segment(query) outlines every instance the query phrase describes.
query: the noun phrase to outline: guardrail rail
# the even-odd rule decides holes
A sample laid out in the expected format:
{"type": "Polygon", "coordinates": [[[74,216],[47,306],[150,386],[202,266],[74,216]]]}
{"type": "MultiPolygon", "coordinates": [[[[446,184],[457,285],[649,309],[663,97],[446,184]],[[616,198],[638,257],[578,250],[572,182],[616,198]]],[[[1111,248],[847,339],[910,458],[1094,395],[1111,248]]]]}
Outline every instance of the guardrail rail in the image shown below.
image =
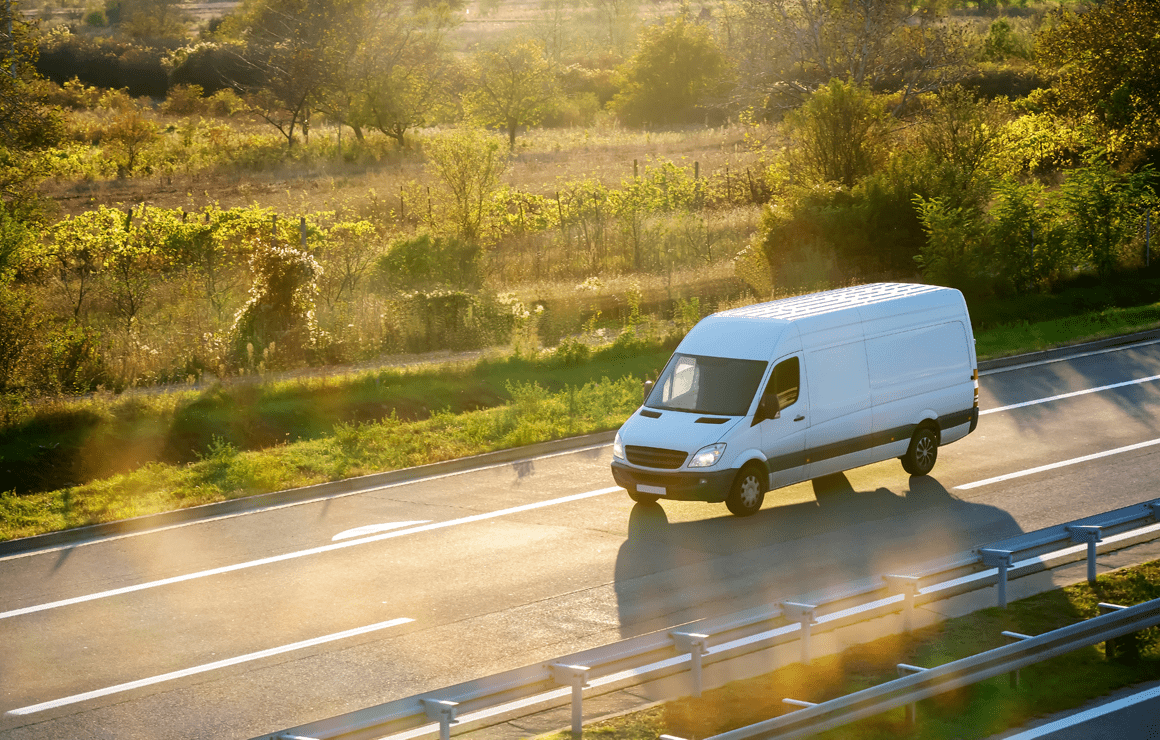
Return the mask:
{"type": "Polygon", "coordinates": [[[802,597],[644,635],[547,661],[260,736],[253,740],[361,740],[391,736],[393,740],[407,740],[437,733],[446,740],[454,723],[462,730],[500,722],[512,717],[571,704],[574,738],[582,734],[582,697],[603,694],[687,672],[691,694],[699,695],[703,668],[799,640],[803,662],[810,661],[811,635],[901,611],[908,630],[914,607],[996,585],[998,606],[1005,606],[1007,581],[1087,558],[1089,579],[1094,580],[1096,552],[1107,552],[1160,538],[1160,503],[1158,499],[1008,538],[948,559],[911,574],[888,574],[802,597]]]}

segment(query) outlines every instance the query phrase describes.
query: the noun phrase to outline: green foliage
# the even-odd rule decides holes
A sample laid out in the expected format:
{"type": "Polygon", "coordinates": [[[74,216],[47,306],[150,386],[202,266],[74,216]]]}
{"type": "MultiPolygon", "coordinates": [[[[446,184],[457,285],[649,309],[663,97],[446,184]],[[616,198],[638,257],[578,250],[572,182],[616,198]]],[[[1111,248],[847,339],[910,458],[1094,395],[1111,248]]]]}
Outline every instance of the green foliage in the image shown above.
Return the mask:
{"type": "Polygon", "coordinates": [[[941,90],[936,94],[919,130],[919,137],[933,167],[939,194],[957,204],[979,207],[986,199],[992,182],[1005,166],[1002,132],[1009,114],[1004,104],[996,101],[981,101],[962,86],[955,85],[941,90]]]}
{"type": "Polygon", "coordinates": [[[916,196],[916,203],[923,226],[928,235],[928,240],[916,258],[925,278],[932,283],[954,287],[971,294],[978,294],[984,273],[983,259],[977,248],[983,233],[983,225],[978,213],[973,208],[949,205],[942,197],[924,199],[916,196]]]}
{"type": "Polygon", "coordinates": [[[0,394],[21,387],[23,378],[22,367],[30,362],[32,349],[39,338],[39,324],[44,320],[38,314],[32,301],[28,296],[20,294],[5,285],[0,285],[0,394]]]}
{"type": "MultiPolygon", "coordinates": [[[[1036,56],[1040,63],[1059,70],[1053,86],[1059,111],[1078,116],[1091,116],[1109,131],[1122,134],[1126,139],[1127,155],[1133,147],[1155,145],[1160,135],[1160,79],[1155,73],[1156,59],[1160,57],[1160,5],[1150,0],[1111,0],[1085,7],[1083,12],[1062,5],[1052,13],[1051,20],[1036,37],[1036,56]]],[[[1104,143],[1114,151],[1118,141],[1110,136],[1104,143]]]]}
{"type": "Polygon", "coordinates": [[[466,242],[454,237],[441,237],[422,234],[416,237],[401,239],[393,243],[385,254],[375,262],[375,281],[381,288],[402,291],[419,289],[424,290],[442,287],[456,289],[478,289],[483,285],[480,261],[481,251],[477,244],[466,242]]]}
{"type": "Polygon", "coordinates": [[[1129,242],[1128,238],[1139,220],[1138,208],[1142,206],[1155,207],[1155,194],[1148,195],[1147,185],[1152,179],[1150,171],[1126,175],[1116,172],[1106,160],[1100,157],[1091,157],[1086,166],[1072,170],[1061,188],[1069,217],[1068,237],[1072,249],[1079,258],[1093,267],[1101,278],[1108,279],[1123,260],[1123,253],[1129,242]]]}
{"type": "Polygon", "coordinates": [[[886,139],[892,124],[883,103],[868,89],[834,79],[813,93],[802,107],[786,117],[795,146],[793,155],[814,182],[836,182],[851,188],[861,179],[879,169],[885,159],[886,139]]]}
{"type": "Polygon", "coordinates": [[[559,92],[555,76],[539,42],[522,40],[511,42],[499,48],[478,50],[474,53],[469,74],[473,82],[464,95],[463,104],[469,115],[483,125],[497,127],[506,132],[510,150],[514,150],[517,132],[522,127],[538,123],[557,101],[559,92]]]}
{"type": "Polygon", "coordinates": [[[716,45],[707,26],[687,22],[683,17],[667,21],[664,25],[646,27],[641,35],[638,51],[618,70],[619,91],[610,104],[625,123],[636,126],[654,125],[665,126],[704,120],[708,111],[723,107],[731,87],[730,68],[726,58],[716,45]]]}
{"type": "Polygon", "coordinates": [[[982,58],[988,61],[999,62],[1011,59],[1027,59],[1031,58],[1032,46],[1031,41],[1013,27],[1006,18],[998,18],[992,22],[983,43],[982,58]]]}
{"type": "Polygon", "coordinates": [[[479,130],[461,130],[431,139],[423,147],[428,159],[427,165],[432,174],[440,180],[451,196],[451,223],[460,239],[467,241],[476,241],[482,233],[489,199],[498,189],[500,179],[508,163],[507,157],[500,152],[499,143],[479,130]]]}

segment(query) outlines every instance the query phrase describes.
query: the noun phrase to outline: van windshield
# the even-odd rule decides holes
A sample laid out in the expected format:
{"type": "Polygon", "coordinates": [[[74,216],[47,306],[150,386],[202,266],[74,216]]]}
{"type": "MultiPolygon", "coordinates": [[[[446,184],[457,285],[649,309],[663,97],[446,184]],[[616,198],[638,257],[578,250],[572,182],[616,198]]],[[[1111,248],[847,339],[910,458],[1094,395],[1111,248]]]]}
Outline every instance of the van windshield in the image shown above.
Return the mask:
{"type": "Polygon", "coordinates": [[[646,406],[651,408],[726,416],[742,416],[746,414],[759,386],[767,365],[764,361],[677,354],[670,361],[647,399],[646,406]]]}

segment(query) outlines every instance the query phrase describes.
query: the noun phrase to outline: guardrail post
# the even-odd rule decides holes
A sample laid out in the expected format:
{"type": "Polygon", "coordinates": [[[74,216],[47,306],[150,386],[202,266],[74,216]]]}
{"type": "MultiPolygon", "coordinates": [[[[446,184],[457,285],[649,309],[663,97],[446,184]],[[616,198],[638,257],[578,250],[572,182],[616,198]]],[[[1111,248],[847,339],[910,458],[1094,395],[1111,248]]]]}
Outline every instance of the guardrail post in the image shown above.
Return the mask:
{"type": "MultiPolygon", "coordinates": [[[[1139,656],[1139,648],[1136,633],[1131,633],[1105,642],[1105,655],[1108,660],[1135,661],[1139,656]]],[[[1101,602],[1097,605],[1101,615],[1129,608],[1125,606],[1101,602]]]]}
{"type": "Polygon", "coordinates": [[[439,722],[440,728],[440,740],[450,740],[450,725],[457,722],[456,718],[458,703],[453,701],[425,698],[421,698],[420,701],[428,718],[439,722]]]}
{"type": "Polygon", "coordinates": [[[1090,525],[1068,525],[1067,530],[1073,543],[1087,543],[1087,580],[1089,584],[1094,585],[1096,581],[1096,544],[1102,540],[1101,527],[1090,525]]]}
{"type": "Polygon", "coordinates": [[[573,740],[579,740],[582,735],[582,691],[587,685],[587,677],[590,667],[554,663],[547,666],[556,682],[565,685],[570,685],[572,689],[571,695],[572,699],[572,734],[573,740]]]}
{"type": "Polygon", "coordinates": [[[817,606],[786,601],[780,604],[784,616],[791,621],[797,621],[801,626],[800,638],[801,650],[801,661],[803,665],[808,665],[811,661],[811,627],[815,622],[814,617],[817,606]]]}
{"type": "Polygon", "coordinates": [[[985,567],[997,567],[998,573],[997,589],[998,593],[998,606],[1005,609],[1007,605],[1007,590],[1008,570],[1012,563],[1012,551],[983,548],[980,552],[985,567]]]}
{"type": "Polygon", "coordinates": [[[708,635],[697,633],[670,632],[670,636],[674,641],[677,651],[681,653],[689,653],[691,657],[690,671],[692,683],[692,696],[701,697],[702,693],[702,656],[708,653],[707,644],[708,635]]]}
{"type": "MultiPolygon", "coordinates": [[[[922,672],[928,669],[907,664],[897,664],[897,669],[899,677],[922,672]]],[[[907,723],[911,726],[916,725],[916,703],[911,703],[906,706],[906,711],[907,723]]]]}
{"type": "Polygon", "coordinates": [[[1150,509],[1153,517],[1157,522],[1160,522],[1160,500],[1155,500],[1147,503],[1147,505],[1150,509]]]}
{"type": "Polygon", "coordinates": [[[919,587],[919,576],[885,575],[883,577],[891,593],[901,593],[904,597],[904,608],[903,613],[904,631],[908,633],[912,631],[913,621],[914,603],[919,587]]]}
{"type": "MultiPolygon", "coordinates": [[[[1034,636],[1004,630],[1001,634],[1009,639],[1010,643],[1016,641],[1020,641],[1032,638],[1034,636]]],[[[1018,688],[1021,682],[1020,669],[1017,669],[1010,673],[1010,683],[1012,688],[1018,688]]]]}

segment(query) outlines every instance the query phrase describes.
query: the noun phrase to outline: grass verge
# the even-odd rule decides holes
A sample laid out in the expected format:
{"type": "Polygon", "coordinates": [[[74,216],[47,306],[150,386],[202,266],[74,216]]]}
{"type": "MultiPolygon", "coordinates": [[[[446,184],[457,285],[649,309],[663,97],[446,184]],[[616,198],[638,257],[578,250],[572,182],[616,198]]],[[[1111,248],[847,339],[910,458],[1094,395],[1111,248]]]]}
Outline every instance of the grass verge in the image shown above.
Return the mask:
{"type": "MultiPolygon", "coordinates": [[[[782,701],[783,697],[819,703],[895,679],[897,663],[934,667],[1004,645],[1003,630],[1035,635],[1097,616],[1099,602],[1133,605],[1160,597],[1160,560],[1100,576],[1093,587],[1086,583],[1036,595],[1010,604],[1006,610],[990,608],[906,634],[890,636],[815,660],[811,665],[793,664],[752,679],[736,681],[697,697],[682,699],[585,727],[584,737],[594,740],[654,740],[663,733],[694,740],[742,727],[794,710],[782,701]]],[[[1036,718],[1076,706],[1120,688],[1160,678],[1160,628],[1151,628],[1135,635],[1137,657],[1109,659],[1102,644],[1074,652],[1022,669],[1020,687],[1012,687],[1007,676],[998,677],[917,703],[915,727],[907,724],[904,707],[820,734],[819,738],[854,740],[896,740],[899,736],[919,740],[981,739],[1024,724],[1036,718]]],[[[548,740],[567,740],[571,732],[550,735],[548,740]]]]}
{"type": "MultiPolygon", "coordinates": [[[[531,359],[517,357],[412,371],[384,370],[337,378],[225,385],[186,394],[65,402],[10,420],[0,437],[0,541],[324,482],[617,428],[639,403],[641,380],[660,369],[677,340],[622,340],[597,351],[574,344],[568,351],[531,359]]],[[[1160,302],[1137,307],[1111,308],[1033,323],[1002,324],[975,331],[979,358],[1001,356],[1160,326],[1160,302]]]]}

